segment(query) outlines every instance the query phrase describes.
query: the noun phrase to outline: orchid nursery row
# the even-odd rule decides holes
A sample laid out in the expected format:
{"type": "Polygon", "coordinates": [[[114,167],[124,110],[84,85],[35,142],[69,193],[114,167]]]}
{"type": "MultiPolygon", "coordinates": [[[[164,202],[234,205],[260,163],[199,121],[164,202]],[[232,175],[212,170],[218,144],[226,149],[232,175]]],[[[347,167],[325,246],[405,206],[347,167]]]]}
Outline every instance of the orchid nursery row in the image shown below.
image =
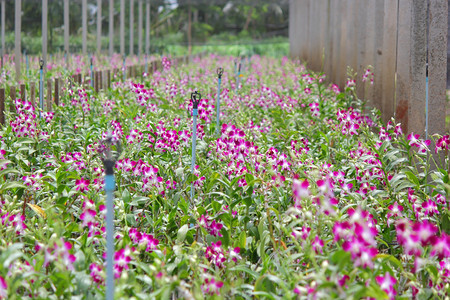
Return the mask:
{"type": "MultiPolygon", "coordinates": [[[[355,78],[349,78],[345,90],[327,82],[325,74],[311,73],[301,62],[255,56],[240,60],[240,71],[233,57],[210,56],[174,67],[168,57],[162,60],[163,69],[136,79],[121,80],[123,76],[117,76],[112,88],[95,93],[91,88],[66,83],[59,106],[54,105],[52,112],[41,111],[26,99],[16,99],[0,131],[0,299],[102,299],[106,292],[106,240],[105,154],[110,151],[115,158],[114,227],[114,281],[115,299],[448,299],[450,292],[449,135],[429,134],[428,139],[415,133],[407,133],[393,120],[384,125],[378,111],[372,110],[356,95],[355,78]],[[201,93],[195,136],[191,92],[201,93]],[[220,89],[220,110],[218,119],[218,78],[216,69],[224,68],[220,89]],[[192,144],[196,140],[195,163],[192,167],[192,144]]],[[[370,71],[360,75],[369,86],[373,80],[370,71]]]]}

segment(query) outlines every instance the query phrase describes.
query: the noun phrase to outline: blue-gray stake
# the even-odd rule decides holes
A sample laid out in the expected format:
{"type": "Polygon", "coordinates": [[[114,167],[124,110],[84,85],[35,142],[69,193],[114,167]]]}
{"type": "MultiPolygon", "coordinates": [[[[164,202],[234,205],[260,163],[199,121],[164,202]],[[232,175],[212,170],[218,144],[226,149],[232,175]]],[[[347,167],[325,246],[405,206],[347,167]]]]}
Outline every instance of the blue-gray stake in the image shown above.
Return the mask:
{"type": "Polygon", "coordinates": [[[223,69],[224,68],[220,67],[217,69],[218,81],[218,88],[216,106],[217,107],[216,114],[216,136],[219,132],[220,128],[220,102],[221,84],[221,80],[223,73],[223,69]]]}
{"type": "Polygon", "coordinates": [[[42,113],[44,104],[43,93],[43,70],[44,62],[41,58],[39,63],[40,65],[40,73],[39,90],[39,100],[40,108],[39,115],[41,119],[42,117],[42,113]]]}
{"type": "Polygon", "coordinates": [[[90,69],[91,83],[91,87],[94,88],[94,79],[93,64],[93,58],[91,55],[90,62],[90,69]]]}
{"type": "Polygon", "coordinates": [[[236,93],[239,88],[239,86],[241,71],[241,62],[239,62],[238,72],[237,74],[237,78],[236,93]]]}
{"type": "Polygon", "coordinates": [[[126,78],[126,58],[124,55],[123,62],[123,82],[125,82],[126,78]]]}
{"type": "Polygon", "coordinates": [[[148,68],[147,57],[147,53],[145,56],[145,72],[148,76],[148,68]]]}
{"type": "Polygon", "coordinates": [[[25,51],[26,66],[26,73],[28,77],[29,74],[29,59],[27,54],[26,53],[25,51]]]}
{"type": "Polygon", "coordinates": [[[105,150],[106,157],[103,161],[105,170],[105,182],[106,204],[106,274],[106,300],[114,300],[114,253],[115,252],[114,245],[114,195],[115,183],[114,172],[115,158],[112,157],[111,149],[112,139],[111,134],[108,134],[107,142],[107,146],[105,150]]]}
{"type": "MultiPolygon", "coordinates": [[[[199,103],[201,98],[201,94],[196,91],[193,93],[191,93],[191,99],[193,103],[193,125],[192,146],[192,151],[191,170],[191,174],[194,174],[194,170],[196,158],[196,144],[197,126],[198,106],[199,103]]],[[[194,194],[193,183],[191,183],[191,200],[193,201],[194,194]]]]}

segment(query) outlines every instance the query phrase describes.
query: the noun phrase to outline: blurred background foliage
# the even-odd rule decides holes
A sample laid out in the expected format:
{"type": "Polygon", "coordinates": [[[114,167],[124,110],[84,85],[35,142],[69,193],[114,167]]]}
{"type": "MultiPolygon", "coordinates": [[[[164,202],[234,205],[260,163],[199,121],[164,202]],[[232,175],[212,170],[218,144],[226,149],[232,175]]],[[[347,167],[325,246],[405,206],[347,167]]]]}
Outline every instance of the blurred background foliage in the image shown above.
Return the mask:
{"type": "MultiPolygon", "coordinates": [[[[289,49],[288,36],[289,0],[281,0],[277,1],[265,0],[151,0],[151,53],[158,54],[186,55],[189,42],[189,26],[191,30],[191,37],[192,53],[207,51],[223,55],[233,55],[262,54],[274,56],[287,55],[289,49]]],[[[22,0],[22,50],[29,54],[40,55],[42,47],[41,42],[42,0],[22,0]]],[[[48,53],[57,53],[63,50],[63,0],[48,0],[48,53]]],[[[81,52],[81,0],[70,0],[70,52],[75,53],[81,52]]],[[[88,0],[88,51],[93,54],[96,50],[97,0],[88,0]]],[[[7,53],[11,53],[14,48],[14,1],[6,0],[6,7],[5,36],[7,53]]],[[[109,22],[109,0],[102,0],[102,49],[106,55],[108,47],[109,22]]],[[[119,29],[120,1],[114,0],[114,44],[116,52],[119,52],[119,29]]],[[[129,51],[129,22],[130,0],[125,0],[126,5],[125,18],[125,50],[129,51]]],[[[134,0],[134,37],[135,51],[137,51],[138,39],[137,35],[138,17],[138,0],[134,0]]],[[[145,34],[145,0],[143,0],[144,16],[143,34],[145,34]]]]}

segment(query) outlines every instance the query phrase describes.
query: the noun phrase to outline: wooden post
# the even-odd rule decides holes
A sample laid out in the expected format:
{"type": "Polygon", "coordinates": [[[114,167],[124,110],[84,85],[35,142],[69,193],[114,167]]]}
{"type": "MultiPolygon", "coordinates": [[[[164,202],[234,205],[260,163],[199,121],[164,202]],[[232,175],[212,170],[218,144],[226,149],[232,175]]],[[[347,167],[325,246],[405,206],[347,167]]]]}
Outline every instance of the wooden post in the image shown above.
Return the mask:
{"type": "Polygon", "coordinates": [[[101,42],[102,24],[102,0],[97,0],[97,54],[100,54],[101,52],[101,42]]]}
{"type": "Polygon", "coordinates": [[[447,44],[448,4],[447,0],[434,0],[430,1],[429,14],[429,38],[428,61],[429,89],[428,120],[428,137],[436,133],[445,134],[446,102],[446,82],[447,60],[447,44]]]}
{"type": "Polygon", "coordinates": [[[332,38],[333,42],[332,58],[332,62],[333,66],[331,76],[331,80],[339,84],[340,73],[339,66],[340,54],[341,48],[340,41],[342,21],[339,15],[339,3],[336,1],[332,1],[332,7],[331,12],[333,15],[332,19],[333,21],[332,29],[333,33],[332,38]]]}
{"type": "Polygon", "coordinates": [[[129,55],[134,55],[134,0],[130,0],[130,12],[129,19],[130,25],[129,23],[130,36],[129,51],[129,55]]]}
{"type": "Polygon", "coordinates": [[[66,54],[69,55],[69,0],[64,0],[64,49],[66,54]]]}
{"type": "Polygon", "coordinates": [[[107,70],[106,77],[107,75],[107,87],[108,89],[111,88],[111,70],[107,70]]]}
{"type": "Polygon", "coordinates": [[[52,105],[53,101],[52,96],[52,80],[50,79],[48,79],[47,84],[47,111],[50,112],[52,111],[52,105]]]}
{"type": "Polygon", "coordinates": [[[142,0],[138,0],[138,49],[139,63],[142,55],[142,40],[143,14],[143,4],[142,0]]]}
{"type": "Polygon", "coordinates": [[[4,113],[5,109],[5,90],[6,89],[2,88],[0,90],[0,124],[5,124],[5,117],[4,113]]]}
{"type": "Polygon", "coordinates": [[[83,56],[86,56],[87,54],[87,0],[82,0],[82,52],[83,56]]]}
{"type": "Polygon", "coordinates": [[[35,104],[35,100],[36,86],[35,82],[31,82],[30,85],[30,101],[33,107],[36,108],[35,104]]]}
{"type": "Polygon", "coordinates": [[[99,74],[99,90],[103,90],[104,83],[103,82],[104,78],[103,77],[103,71],[100,71],[99,74]]]}
{"type": "Polygon", "coordinates": [[[95,80],[94,78],[94,89],[97,94],[99,91],[99,73],[100,72],[96,71],[94,73],[95,80]]]}
{"type": "Polygon", "coordinates": [[[325,3],[325,8],[324,13],[326,14],[325,17],[325,23],[324,42],[323,46],[324,52],[324,71],[327,77],[327,81],[331,83],[331,74],[332,66],[331,55],[333,47],[332,42],[332,31],[331,12],[331,0],[326,0],[325,3]]]}
{"type": "Polygon", "coordinates": [[[120,0],[120,53],[122,57],[125,55],[125,0],[120,0]]]}
{"type": "MultiPolygon", "coordinates": [[[[349,67],[355,72],[357,69],[357,26],[358,28],[357,17],[358,8],[359,0],[347,0],[347,6],[348,12],[347,17],[348,21],[347,26],[347,51],[346,60],[349,67]]],[[[346,82],[345,80],[344,86],[346,82]]]]}
{"type": "Polygon", "coordinates": [[[148,56],[150,53],[150,14],[150,0],[146,0],[146,31],[145,35],[146,47],[145,51],[148,56]]]}
{"type": "Polygon", "coordinates": [[[114,28],[114,0],[109,0],[109,55],[111,58],[114,52],[113,45],[114,32],[113,26],[114,28]]]}
{"type": "Polygon", "coordinates": [[[18,82],[20,81],[21,73],[21,11],[22,7],[21,4],[21,0],[16,0],[15,3],[15,61],[16,77],[16,81],[18,82]]]}
{"type": "Polygon", "coordinates": [[[55,105],[58,106],[59,106],[60,89],[60,80],[62,79],[58,78],[55,78],[55,105]]]}
{"type": "Polygon", "coordinates": [[[48,0],[42,0],[42,58],[44,62],[44,66],[47,66],[47,45],[48,37],[47,39],[48,32],[48,28],[47,24],[48,18],[48,0]]]}
{"type": "Polygon", "coordinates": [[[24,84],[20,84],[20,100],[21,98],[23,102],[24,101],[26,100],[26,85],[24,84]]]}
{"type": "Polygon", "coordinates": [[[10,96],[11,100],[10,105],[10,111],[13,112],[15,111],[15,107],[16,93],[16,88],[15,86],[11,86],[10,89],[10,96]]]}
{"type": "Polygon", "coordinates": [[[80,72],[78,75],[78,82],[80,86],[82,83],[82,75],[80,72]]]}

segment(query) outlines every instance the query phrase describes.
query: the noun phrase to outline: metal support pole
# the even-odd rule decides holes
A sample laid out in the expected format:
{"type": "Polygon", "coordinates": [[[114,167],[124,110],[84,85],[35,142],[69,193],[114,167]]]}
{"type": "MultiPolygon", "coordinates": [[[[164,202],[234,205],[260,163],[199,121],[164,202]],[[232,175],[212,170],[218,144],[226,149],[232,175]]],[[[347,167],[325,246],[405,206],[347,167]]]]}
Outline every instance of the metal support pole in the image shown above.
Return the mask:
{"type": "Polygon", "coordinates": [[[114,168],[115,162],[112,156],[111,151],[111,135],[109,135],[107,142],[106,155],[106,159],[104,160],[105,176],[106,209],[106,279],[106,300],[113,300],[114,298],[114,236],[114,191],[115,187],[114,168]]]}
{"type": "Polygon", "coordinates": [[[44,62],[42,58],[40,61],[40,73],[39,90],[39,105],[40,109],[39,114],[40,118],[42,118],[42,113],[44,104],[43,89],[44,89],[43,82],[43,68],[44,62]]]}
{"type": "Polygon", "coordinates": [[[125,82],[126,78],[126,58],[124,55],[123,62],[123,82],[125,82]]]}
{"type": "Polygon", "coordinates": [[[216,106],[217,106],[216,117],[216,136],[219,132],[220,128],[220,102],[221,84],[221,78],[223,74],[223,67],[222,69],[221,67],[217,69],[218,81],[218,88],[216,106]]]}
{"type": "MultiPolygon", "coordinates": [[[[196,144],[197,126],[198,106],[199,103],[201,98],[201,94],[196,91],[195,92],[191,94],[191,99],[193,103],[193,125],[192,146],[192,151],[191,170],[191,174],[194,174],[194,170],[196,158],[196,144]]],[[[191,199],[193,203],[194,192],[193,183],[191,183],[191,199]]]]}

